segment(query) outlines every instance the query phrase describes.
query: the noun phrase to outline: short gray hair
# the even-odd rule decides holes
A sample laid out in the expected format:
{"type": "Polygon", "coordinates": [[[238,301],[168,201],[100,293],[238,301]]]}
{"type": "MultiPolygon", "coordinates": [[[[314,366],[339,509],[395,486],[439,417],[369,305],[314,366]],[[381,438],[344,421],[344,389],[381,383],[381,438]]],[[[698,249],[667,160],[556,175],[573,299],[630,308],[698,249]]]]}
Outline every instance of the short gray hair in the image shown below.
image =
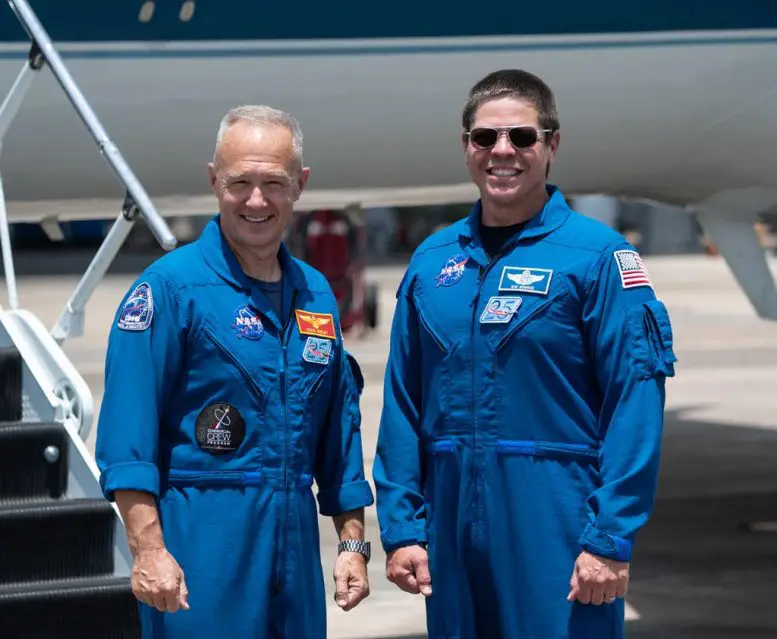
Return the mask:
{"type": "MultiPolygon", "coordinates": [[[[293,148],[301,168],[303,164],[303,136],[301,127],[297,119],[288,113],[265,105],[243,105],[231,109],[222,119],[217,133],[216,148],[217,152],[224,136],[231,126],[238,122],[242,122],[258,126],[272,125],[283,126],[291,132],[293,140],[293,148]]],[[[216,153],[214,150],[214,162],[216,153]]]]}

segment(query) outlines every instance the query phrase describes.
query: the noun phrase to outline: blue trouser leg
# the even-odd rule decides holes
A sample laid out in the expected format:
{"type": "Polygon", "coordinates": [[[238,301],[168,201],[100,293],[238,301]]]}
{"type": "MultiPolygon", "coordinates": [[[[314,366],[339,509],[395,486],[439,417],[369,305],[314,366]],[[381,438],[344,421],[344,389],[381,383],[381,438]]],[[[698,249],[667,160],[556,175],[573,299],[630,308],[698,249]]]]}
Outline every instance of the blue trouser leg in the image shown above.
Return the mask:
{"type": "Polygon", "coordinates": [[[287,493],[288,513],[284,511],[283,492],[265,486],[210,488],[189,486],[169,488],[160,501],[163,532],[167,548],[183,569],[188,589],[190,610],[164,613],[140,603],[143,639],[271,639],[294,636],[315,639],[324,639],[326,635],[326,618],[314,496],[309,490],[293,490],[287,493]],[[283,556],[278,554],[282,537],[285,542],[283,556]]]}

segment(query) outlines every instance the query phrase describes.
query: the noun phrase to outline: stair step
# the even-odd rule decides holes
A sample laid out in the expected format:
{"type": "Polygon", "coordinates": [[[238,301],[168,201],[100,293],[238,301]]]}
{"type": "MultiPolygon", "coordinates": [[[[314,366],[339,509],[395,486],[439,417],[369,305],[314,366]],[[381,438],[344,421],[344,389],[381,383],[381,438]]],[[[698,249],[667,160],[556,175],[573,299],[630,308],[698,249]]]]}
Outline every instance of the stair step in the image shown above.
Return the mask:
{"type": "Polygon", "coordinates": [[[40,498],[59,498],[65,493],[67,485],[68,459],[67,433],[60,424],[13,423],[0,422],[0,503],[5,500],[40,498]]]}
{"type": "Polygon", "coordinates": [[[48,502],[28,502],[17,504],[0,504],[0,584],[36,580],[73,578],[108,574],[114,570],[114,556],[115,512],[108,501],[97,499],[78,499],[48,502]]]}
{"type": "Polygon", "coordinates": [[[137,601],[132,594],[129,578],[105,576],[80,579],[29,582],[0,585],[0,636],[4,639],[58,639],[70,637],[81,639],[141,639],[137,601]]]}

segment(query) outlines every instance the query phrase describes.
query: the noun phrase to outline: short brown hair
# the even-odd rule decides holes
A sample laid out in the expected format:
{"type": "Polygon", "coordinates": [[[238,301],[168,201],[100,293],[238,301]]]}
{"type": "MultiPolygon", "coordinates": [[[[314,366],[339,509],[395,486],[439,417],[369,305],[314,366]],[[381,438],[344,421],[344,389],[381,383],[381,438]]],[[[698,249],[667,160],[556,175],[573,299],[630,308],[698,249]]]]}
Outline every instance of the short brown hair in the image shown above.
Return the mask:
{"type": "Polygon", "coordinates": [[[556,104],[553,93],[546,83],[536,76],[524,70],[512,69],[494,71],[476,83],[470,90],[462,115],[462,124],[465,132],[470,130],[477,111],[482,104],[491,100],[506,98],[520,99],[532,104],[538,111],[540,128],[556,131],[560,128],[556,104]]]}

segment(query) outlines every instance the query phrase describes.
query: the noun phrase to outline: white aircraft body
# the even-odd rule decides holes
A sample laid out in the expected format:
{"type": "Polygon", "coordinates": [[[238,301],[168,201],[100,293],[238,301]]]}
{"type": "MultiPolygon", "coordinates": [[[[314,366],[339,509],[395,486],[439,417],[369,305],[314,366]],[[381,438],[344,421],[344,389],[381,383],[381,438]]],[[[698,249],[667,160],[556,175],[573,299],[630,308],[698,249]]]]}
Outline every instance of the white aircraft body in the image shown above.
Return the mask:
{"type": "MultiPolygon", "coordinates": [[[[468,88],[484,74],[499,68],[524,68],[547,80],[558,98],[562,144],[551,178],[569,195],[600,194],[657,202],[697,213],[760,315],[777,320],[777,293],[752,225],[758,214],[777,210],[777,11],[763,0],[726,1],[657,0],[647,3],[550,1],[543,4],[479,10],[470,3],[396,0],[379,6],[347,1],[324,4],[303,0],[292,8],[242,0],[123,2],[37,0],[31,4],[92,108],[163,217],[209,213],[214,209],[205,167],[212,154],[218,121],[232,105],[262,102],[290,111],[300,119],[305,135],[305,161],[313,170],[300,208],[461,203],[477,197],[466,172],[460,140],[461,112],[468,88]]],[[[104,160],[52,74],[43,68],[4,140],[0,166],[11,221],[115,217],[126,191],[104,160]]],[[[9,8],[0,5],[0,89],[10,89],[27,58],[30,42],[9,8]]]]}

